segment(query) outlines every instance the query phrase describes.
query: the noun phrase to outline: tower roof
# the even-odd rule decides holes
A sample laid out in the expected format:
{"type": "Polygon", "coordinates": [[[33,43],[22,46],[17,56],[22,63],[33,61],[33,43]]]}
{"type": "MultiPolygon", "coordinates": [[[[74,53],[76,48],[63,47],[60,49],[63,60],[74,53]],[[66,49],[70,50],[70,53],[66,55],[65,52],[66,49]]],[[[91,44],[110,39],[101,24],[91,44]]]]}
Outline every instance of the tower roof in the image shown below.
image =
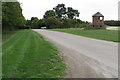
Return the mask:
{"type": "Polygon", "coordinates": [[[93,15],[93,17],[96,16],[104,17],[103,16],[100,12],[97,12],[97,13],[93,15]]]}

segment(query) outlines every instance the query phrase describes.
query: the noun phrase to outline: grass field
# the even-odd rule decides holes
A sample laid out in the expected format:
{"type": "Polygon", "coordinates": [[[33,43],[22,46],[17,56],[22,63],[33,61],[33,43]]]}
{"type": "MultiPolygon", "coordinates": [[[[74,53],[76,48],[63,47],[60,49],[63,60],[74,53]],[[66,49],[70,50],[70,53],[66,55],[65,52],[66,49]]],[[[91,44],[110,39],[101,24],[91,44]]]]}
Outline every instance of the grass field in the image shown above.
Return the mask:
{"type": "Polygon", "coordinates": [[[105,40],[109,41],[120,42],[119,36],[120,37],[118,34],[118,31],[112,30],[87,30],[73,29],[53,29],[51,30],[57,31],[69,33],[82,36],[93,38],[98,39],[105,40]]]}
{"type": "MultiPolygon", "coordinates": [[[[11,38],[6,42],[3,45],[3,55],[2,53],[3,63],[2,65],[3,69],[2,68],[3,75],[2,73],[3,78],[63,78],[65,75],[65,69],[66,69],[65,65],[63,61],[60,57],[59,55],[59,51],[50,43],[44,40],[42,36],[41,36],[37,33],[31,30],[20,30],[16,32],[15,31],[14,36],[13,35],[12,37],[13,33],[11,34],[12,38],[11,38]]],[[[3,33],[3,37],[6,38],[7,35],[6,34],[4,35],[3,33]]]]}
{"type": "Polygon", "coordinates": [[[13,38],[11,37],[17,35],[15,33],[18,31],[11,31],[5,30],[7,31],[3,31],[2,34],[4,34],[2,37],[2,42],[4,43],[10,39],[11,38],[13,38]]]}

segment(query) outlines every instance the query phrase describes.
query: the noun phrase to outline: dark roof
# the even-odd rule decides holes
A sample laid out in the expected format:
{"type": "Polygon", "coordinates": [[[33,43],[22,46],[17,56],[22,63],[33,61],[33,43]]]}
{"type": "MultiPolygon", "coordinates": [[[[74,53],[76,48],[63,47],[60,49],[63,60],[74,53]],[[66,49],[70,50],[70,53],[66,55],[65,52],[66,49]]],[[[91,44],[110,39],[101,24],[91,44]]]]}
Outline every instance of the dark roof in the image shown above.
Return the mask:
{"type": "Polygon", "coordinates": [[[98,16],[103,17],[103,15],[99,12],[98,12],[92,16],[98,16]]]}

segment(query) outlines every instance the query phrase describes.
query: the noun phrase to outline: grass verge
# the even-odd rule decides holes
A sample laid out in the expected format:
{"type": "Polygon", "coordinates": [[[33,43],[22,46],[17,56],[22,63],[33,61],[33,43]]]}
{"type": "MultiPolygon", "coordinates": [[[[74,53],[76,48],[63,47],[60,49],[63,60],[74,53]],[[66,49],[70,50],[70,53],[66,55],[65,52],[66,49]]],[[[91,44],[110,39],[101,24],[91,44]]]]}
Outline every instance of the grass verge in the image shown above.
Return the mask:
{"type": "Polygon", "coordinates": [[[14,37],[16,32],[17,34],[17,31],[10,31],[6,30],[2,32],[3,36],[2,37],[2,43],[4,43],[8,41],[13,35],[14,37]]]}
{"type": "Polygon", "coordinates": [[[119,36],[120,38],[119,34],[118,36],[119,31],[111,30],[87,30],[73,29],[50,29],[54,31],[64,32],[77,35],[83,36],[91,38],[99,39],[104,40],[116,42],[120,42],[119,36]]]}
{"type": "MultiPolygon", "coordinates": [[[[3,75],[2,73],[3,78],[63,78],[65,75],[65,68],[66,70],[65,64],[64,64],[62,59],[60,58],[58,50],[53,45],[48,42],[45,41],[42,36],[35,32],[31,30],[21,30],[15,33],[15,35],[10,40],[3,44],[3,62],[3,66],[2,64],[3,70],[2,68],[3,75]]],[[[4,34],[3,35],[4,37],[4,34]]]]}

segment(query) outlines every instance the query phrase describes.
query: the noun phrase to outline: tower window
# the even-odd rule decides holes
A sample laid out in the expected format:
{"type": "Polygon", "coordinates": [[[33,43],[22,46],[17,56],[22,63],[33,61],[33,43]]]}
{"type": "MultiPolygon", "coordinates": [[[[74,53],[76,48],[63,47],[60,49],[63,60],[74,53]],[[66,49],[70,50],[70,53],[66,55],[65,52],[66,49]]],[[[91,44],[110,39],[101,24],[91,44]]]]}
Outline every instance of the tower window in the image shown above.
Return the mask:
{"type": "Polygon", "coordinates": [[[100,20],[103,20],[103,17],[100,17],[100,20]]]}

